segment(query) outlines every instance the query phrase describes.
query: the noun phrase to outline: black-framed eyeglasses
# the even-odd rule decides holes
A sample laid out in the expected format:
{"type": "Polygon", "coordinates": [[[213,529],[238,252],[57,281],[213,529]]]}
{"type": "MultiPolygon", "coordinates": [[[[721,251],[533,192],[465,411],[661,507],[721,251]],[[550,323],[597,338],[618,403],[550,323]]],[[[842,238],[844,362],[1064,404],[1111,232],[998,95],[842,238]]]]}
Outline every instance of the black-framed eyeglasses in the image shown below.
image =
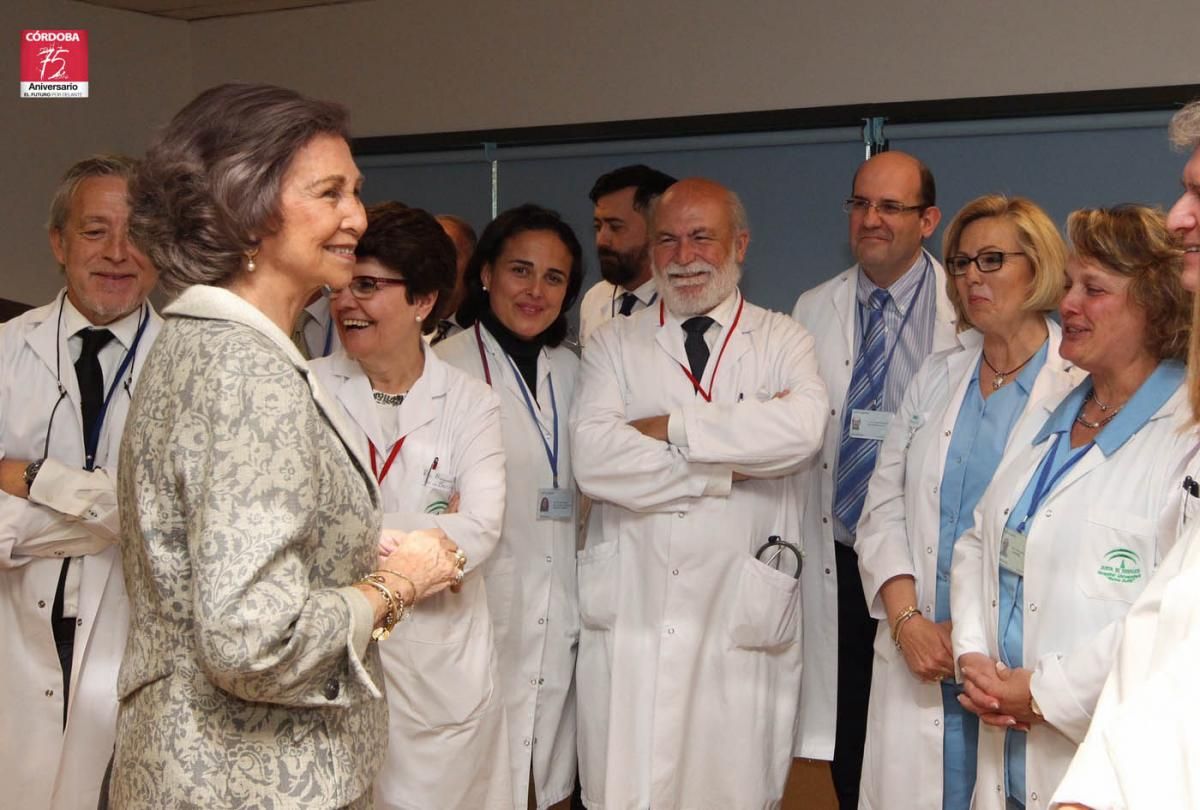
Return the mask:
{"type": "Polygon", "coordinates": [[[973,257],[962,254],[952,256],[947,260],[946,269],[952,276],[960,276],[965,275],[969,266],[974,263],[981,273],[991,273],[1000,270],[1005,263],[1008,257],[1027,255],[1023,252],[1019,251],[1008,252],[1000,251],[982,251],[973,257]]]}
{"type": "Polygon", "coordinates": [[[392,285],[407,285],[407,280],[383,277],[360,275],[352,278],[347,288],[356,299],[363,300],[371,298],[382,287],[392,285]]]}
{"type": "Polygon", "coordinates": [[[908,205],[892,200],[884,200],[877,203],[860,197],[850,197],[843,202],[842,209],[846,214],[857,214],[864,215],[873,207],[880,216],[893,217],[912,211],[924,211],[928,206],[922,204],[908,205]]]}

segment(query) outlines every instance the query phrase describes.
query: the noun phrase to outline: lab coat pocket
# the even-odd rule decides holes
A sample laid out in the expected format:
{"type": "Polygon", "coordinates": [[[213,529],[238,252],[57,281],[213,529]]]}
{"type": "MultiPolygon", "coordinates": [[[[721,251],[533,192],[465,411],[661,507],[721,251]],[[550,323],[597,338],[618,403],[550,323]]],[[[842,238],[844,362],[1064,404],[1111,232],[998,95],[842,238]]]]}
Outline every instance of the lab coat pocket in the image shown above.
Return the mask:
{"type": "Polygon", "coordinates": [[[577,584],[579,596],[579,614],[582,627],[594,630],[610,630],[615,622],[617,605],[619,561],[617,541],[612,541],[582,550],[577,556],[577,584]]]}
{"type": "Polygon", "coordinates": [[[475,621],[464,621],[466,633],[461,637],[445,642],[420,641],[409,638],[390,639],[384,643],[384,665],[390,670],[388,678],[392,705],[397,711],[412,718],[418,725],[431,729],[436,729],[464,724],[488,703],[494,688],[492,673],[493,649],[491,633],[479,631],[475,621]]]}
{"type": "Polygon", "coordinates": [[[1089,512],[1077,575],[1079,587],[1090,598],[1131,603],[1141,591],[1156,565],[1154,543],[1154,523],[1149,519],[1114,510],[1094,509],[1089,512]]]}
{"type": "Polygon", "coordinates": [[[752,556],[747,556],[743,561],[731,607],[729,633],[735,646],[746,650],[779,651],[798,642],[801,613],[799,579],[775,569],[752,556]]]}

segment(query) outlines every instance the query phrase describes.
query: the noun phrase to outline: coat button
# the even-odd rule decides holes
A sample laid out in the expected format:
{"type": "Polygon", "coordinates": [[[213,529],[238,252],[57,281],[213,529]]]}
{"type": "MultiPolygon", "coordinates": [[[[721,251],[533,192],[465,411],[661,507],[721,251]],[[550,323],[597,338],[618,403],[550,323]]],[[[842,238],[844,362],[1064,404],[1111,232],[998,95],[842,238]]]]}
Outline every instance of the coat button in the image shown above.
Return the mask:
{"type": "Polygon", "coordinates": [[[45,696],[49,697],[53,697],[55,691],[51,689],[47,689],[45,692],[45,696]]]}
{"type": "Polygon", "coordinates": [[[936,720],[935,718],[934,723],[935,727],[940,727],[940,720],[936,720]]]}
{"type": "Polygon", "coordinates": [[[530,680],[531,687],[532,686],[536,687],[538,684],[538,678],[534,678],[530,680]]]}
{"type": "Polygon", "coordinates": [[[528,738],[524,738],[523,743],[524,747],[529,747],[531,743],[530,739],[528,738]]]}
{"type": "Polygon", "coordinates": [[[832,416],[836,416],[836,411],[835,409],[831,409],[830,414],[832,416]]]}
{"type": "Polygon", "coordinates": [[[538,677],[537,682],[539,686],[544,684],[544,678],[538,677]]]}
{"type": "Polygon", "coordinates": [[[545,619],[543,618],[539,618],[538,620],[538,624],[540,625],[544,625],[545,623],[545,619]]]}
{"type": "Polygon", "coordinates": [[[933,549],[931,546],[927,546],[927,554],[931,554],[933,553],[933,549]]]}
{"type": "Polygon", "coordinates": [[[1031,603],[1029,608],[1031,612],[1037,612],[1038,608],[1038,607],[1035,603],[1031,603]]]}
{"type": "Polygon", "coordinates": [[[828,524],[829,520],[828,516],[823,516],[822,520],[824,524],[828,524]]]}
{"type": "Polygon", "coordinates": [[[546,563],[552,563],[552,556],[548,555],[545,558],[546,563]]]}
{"type": "Polygon", "coordinates": [[[82,626],[83,622],[83,620],[84,619],[80,618],[78,619],[77,620],[77,626],[82,626]]]}
{"type": "Polygon", "coordinates": [[[827,470],[830,468],[829,467],[828,463],[823,463],[822,466],[823,469],[827,470]]]}
{"type": "Polygon", "coordinates": [[[330,678],[324,686],[323,694],[326,699],[331,701],[336,699],[340,693],[340,682],[335,678],[330,678]]]}
{"type": "Polygon", "coordinates": [[[1035,792],[1031,792],[1030,797],[1032,801],[1037,801],[1038,799],[1038,795],[1036,791],[1035,792]]]}
{"type": "Polygon", "coordinates": [[[948,430],[944,432],[945,437],[950,437],[952,434],[952,432],[948,430]]]}
{"type": "Polygon", "coordinates": [[[827,567],[824,570],[827,575],[831,574],[831,569],[827,567]]]}
{"type": "Polygon", "coordinates": [[[667,629],[667,633],[668,635],[672,635],[676,632],[675,631],[673,627],[667,629]]]}
{"type": "Polygon", "coordinates": [[[678,512],[677,515],[678,518],[682,519],[685,517],[685,513],[681,512],[678,512]]]}
{"type": "Polygon", "coordinates": [[[37,604],[39,609],[44,609],[46,605],[45,601],[43,600],[39,600],[37,604]]]}
{"type": "Polygon", "coordinates": [[[997,607],[997,600],[993,599],[991,603],[991,605],[993,608],[997,607]]]}
{"type": "Polygon", "coordinates": [[[937,495],[939,488],[936,484],[932,489],[933,494],[937,495]]]}
{"type": "Polygon", "coordinates": [[[675,568],[677,569],[672,569],[672,575],[677,576],[679,575],[679,569],[675,568]]]}

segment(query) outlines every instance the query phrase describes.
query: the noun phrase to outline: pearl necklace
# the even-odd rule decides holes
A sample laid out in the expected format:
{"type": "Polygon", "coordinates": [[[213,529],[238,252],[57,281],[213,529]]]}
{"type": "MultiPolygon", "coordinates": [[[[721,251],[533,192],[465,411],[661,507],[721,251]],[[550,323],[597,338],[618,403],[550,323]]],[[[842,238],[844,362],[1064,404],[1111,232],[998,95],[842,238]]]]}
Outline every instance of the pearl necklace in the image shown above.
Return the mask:
{"type": "Polygon", "coordinates": [[[1085,398],[1080,410],[1075,419],[1075,421],[1086,428],[1094,430],[1102,428],[1114,419],[1116,415],[1120,412],[1123,406],[1103,405],[1096,399],[1093,392],[1089,392],[1085,398]],[[1089,401],[1095,402],[1102,412],[1106,412],[1112,409],[1112,413],[1097,421],[1089,421],[1084,417],[1083,412],[1086,406],[1089,401]]]}

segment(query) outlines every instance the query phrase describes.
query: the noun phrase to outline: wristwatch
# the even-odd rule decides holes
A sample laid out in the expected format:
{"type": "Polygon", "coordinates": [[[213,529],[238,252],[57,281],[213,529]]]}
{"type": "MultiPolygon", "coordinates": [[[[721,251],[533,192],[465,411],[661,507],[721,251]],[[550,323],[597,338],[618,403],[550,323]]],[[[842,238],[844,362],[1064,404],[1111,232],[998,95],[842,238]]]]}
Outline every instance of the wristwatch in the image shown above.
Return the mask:
{"type": "Polygon", "coordinates": [[[32,462],[26,466],[23,477],[28,491],[31,491],[34,482],[44,462],[44,458],[32,462]]]}
{"type": "Polygon", "coordinates": [[[1044,720],[1044,715],[1036,700],[1031,693],[1030,698],[1030,711],[1038,720],[1044,720]]]}

